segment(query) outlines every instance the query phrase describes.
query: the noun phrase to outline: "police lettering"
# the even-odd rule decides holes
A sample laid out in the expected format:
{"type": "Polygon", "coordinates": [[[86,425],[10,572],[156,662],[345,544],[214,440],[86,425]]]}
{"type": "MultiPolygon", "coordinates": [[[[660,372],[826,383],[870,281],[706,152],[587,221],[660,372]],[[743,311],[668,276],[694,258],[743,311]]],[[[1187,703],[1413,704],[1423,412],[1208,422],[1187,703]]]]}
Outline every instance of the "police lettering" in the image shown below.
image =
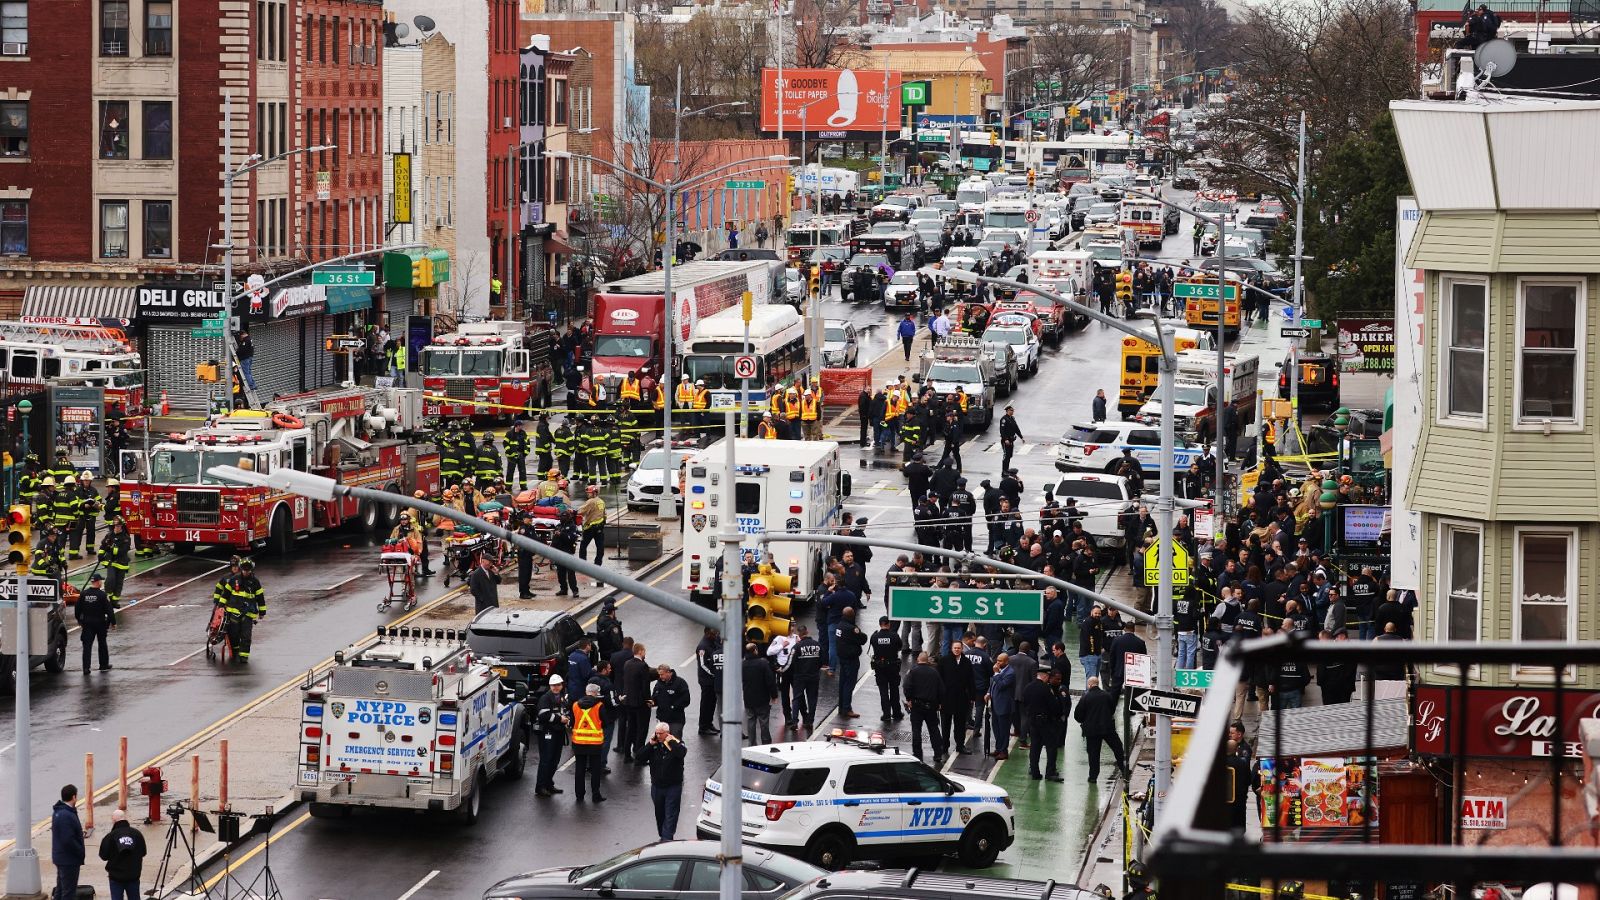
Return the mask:
{"type": "Polygon", "coordinates": [[[364,724],[394,726],[413,726],[417,724],[415,715],[410,713],[408,704],[390,701],[377,701],[357,700],[355,704],[355,708],[347,713],[346,720],[352,724],[364,724]]]}

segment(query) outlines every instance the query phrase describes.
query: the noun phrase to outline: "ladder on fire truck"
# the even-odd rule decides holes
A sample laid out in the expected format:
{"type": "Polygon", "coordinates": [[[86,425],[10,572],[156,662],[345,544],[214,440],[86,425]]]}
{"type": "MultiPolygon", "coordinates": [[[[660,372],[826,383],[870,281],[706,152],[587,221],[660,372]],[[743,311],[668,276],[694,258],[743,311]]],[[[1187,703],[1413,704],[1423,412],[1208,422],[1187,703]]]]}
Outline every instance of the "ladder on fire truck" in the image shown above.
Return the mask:
{"type": "Polygon", "coordinates": [[[48,343],[66,350],[97,353],[131,353],[132,348],[125,334],[118,329],[103,326],[81,325],[53,325],[11,322],[0,322],[0,340],[48,343]]]}

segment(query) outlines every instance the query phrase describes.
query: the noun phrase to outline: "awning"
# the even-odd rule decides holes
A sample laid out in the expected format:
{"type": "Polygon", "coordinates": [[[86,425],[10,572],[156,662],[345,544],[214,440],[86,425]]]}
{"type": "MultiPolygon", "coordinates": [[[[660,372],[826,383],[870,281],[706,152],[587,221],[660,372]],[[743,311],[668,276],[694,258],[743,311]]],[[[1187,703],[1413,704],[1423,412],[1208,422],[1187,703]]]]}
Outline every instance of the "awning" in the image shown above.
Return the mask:
{"type": "MultiPolygon", "coordinates": [[[[1366,735],[1366,706],[1358,696],[1350,702],[1277,711],[1271,710],[1262,713],[1258,729],[1255,755],[1258,759],[1331,755],[1348,755],[1365,752],[1366,735]],[[1282,714],[1282,747],[1274,747],[1274,718],[1282,714]]],[[[1375,751],[1403,748],[1409,744],[1408,698],[1400,696],[1378,699],[1374,702],[1371,747],[1375,751]]],[[[1380,696],[1384,691],[1384,682],[1379,682],[1380,696]]]]}
{"type": "Polygon", "coordinates": [[[582,251],[571,246],[558,232],[543,238],[543,252],[569,256],[582,255],[582,251]]]}
{"type": "Polygon", "coordinates": [[[99,319],[132,320],[136,311],[136,287],[130,286],[34,285],[27,288],[23,301],[21,315],[28,318],[99,319]]]}

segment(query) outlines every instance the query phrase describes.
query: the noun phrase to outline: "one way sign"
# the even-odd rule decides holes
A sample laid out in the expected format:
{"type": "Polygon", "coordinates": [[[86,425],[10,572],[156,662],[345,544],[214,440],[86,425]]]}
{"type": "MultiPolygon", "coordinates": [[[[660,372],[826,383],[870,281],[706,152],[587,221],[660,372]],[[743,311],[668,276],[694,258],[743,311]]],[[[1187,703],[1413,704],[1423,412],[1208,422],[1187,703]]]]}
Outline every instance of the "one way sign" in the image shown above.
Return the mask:
{"type": "Polygon", "coordinates": [[[1131,701],[1133,708],[1141,711],[1176,717],[1192,717],[1197,714],[1201,700],[1199,696],[1141,688],[1132,689],[1131,701]]]}

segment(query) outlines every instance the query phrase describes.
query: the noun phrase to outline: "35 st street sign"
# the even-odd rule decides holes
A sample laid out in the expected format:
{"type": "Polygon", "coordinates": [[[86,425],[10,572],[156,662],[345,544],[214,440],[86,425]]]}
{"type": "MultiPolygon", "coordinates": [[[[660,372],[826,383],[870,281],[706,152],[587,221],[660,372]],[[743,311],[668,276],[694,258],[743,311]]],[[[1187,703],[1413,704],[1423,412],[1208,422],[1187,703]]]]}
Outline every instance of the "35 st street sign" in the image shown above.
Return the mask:
{"type": "Polygon", "coordinates": [[[896,621],[938,621],[1037,624],[1043,621],[1043,595],[1041,591],[931,588],[893,586],[888,591],[888,616],[896,621]]]}

